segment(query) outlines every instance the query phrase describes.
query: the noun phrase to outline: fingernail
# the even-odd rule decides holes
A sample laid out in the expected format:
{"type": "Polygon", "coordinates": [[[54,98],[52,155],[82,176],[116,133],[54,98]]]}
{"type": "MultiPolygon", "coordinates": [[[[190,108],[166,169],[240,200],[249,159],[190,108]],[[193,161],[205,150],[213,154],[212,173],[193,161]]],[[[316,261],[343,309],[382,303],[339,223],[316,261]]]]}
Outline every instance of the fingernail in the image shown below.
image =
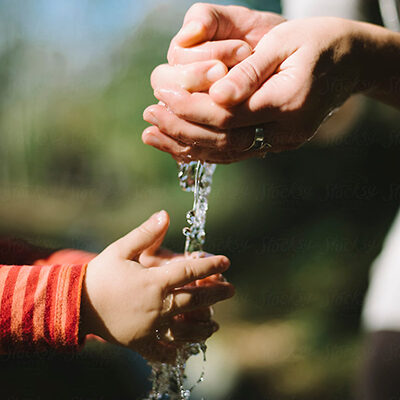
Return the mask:
{"type": "Polygon", "coordinates": [[[207,74],[207,78],[210,82],[214,82],[220,79],[226,75],[227,70],[225,66],[226,65],[224,65],[220,63],[215,64],[212,68],[208,70],[207,74]]]}
{"type": "Polygon", "coordinates": [[[158,225],[162,224],[165,220],[166,215],[166,211],[164,210],[162,210],[152,215],[151,219],[156,220],[158,225]]]}
{"type": "Polygon", "coordinates": [[[151,146],[158,147],[160,146],[160,142],[158,138],[155,135],[151,134],[147,134],[145,138],[146,145],[147,144],[151,146]]]}
{"type": "Polygon", "coordinates": [[[183,43],[183,44],[188,41],[189,42],[191,38],[192,39],[199,35],[203,32],[204,28],[203,24],[197,21],[192,21],[178,32],[177,37],[178,42],[183,43]]]}
{"type": "Polygon", "coordinates": [[[145,121],[146,121],[154,125],[159,125],[159,122],[157,118],[153,112],[149,110],[145,110],[143,117],[145,121]]]}
{"type": "Polygon", "coordinates": [[[250,47],[245,45],[240,46],[236,52],[236,58],[239,60],[237,61],[241,61],[248,57],[252,54],[252,51],[250,47]]]}
{"type": "Polygon", "coordinates": [[[220,264],[223,266],[230,266],[230,260],[228,258],[224,257],[223,257],[220,264]]]}
{"type": "Polygon", "coordinates": [[[231,101],[235,99],[236,88],[235,87],[229,80],[223,80],[225,81],[215,83],[210,90],[210,95],[212,92],[212,97],[216,99],[217,101],[222,103],[231,101]]]}

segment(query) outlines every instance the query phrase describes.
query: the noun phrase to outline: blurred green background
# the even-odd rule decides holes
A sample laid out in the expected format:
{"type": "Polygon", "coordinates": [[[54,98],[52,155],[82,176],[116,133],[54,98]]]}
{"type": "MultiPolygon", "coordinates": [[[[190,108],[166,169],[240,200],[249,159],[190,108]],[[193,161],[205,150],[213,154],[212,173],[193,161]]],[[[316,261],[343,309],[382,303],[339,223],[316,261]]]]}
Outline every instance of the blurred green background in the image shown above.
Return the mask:
{"type": "MultiPolygon", "coordinates": [[[[381,105],[356,99],[345,116],[337,115],[318,139],[298,151],[216,168],[207,226],[207,251],[229,255],[233,264],[227,276],[237,287],[237,297],[217,307],[217,316],[222,328],[210,341],[205,383],[196,390],[196,399],[204,395],[209,400],[264,399],[275,400],[350,399],[362,359],[361,307],[367,284],[370,264],[379,252],[385,235],[396,212],[400,196],[400,149],[399,114],[381,105]]],[[[166,243],[177,252],[183,249],[182,228],[193,198],[179,189],[176,164],[171,157],[141,143],[141,132],[146,126],[141,114],[147,105],[155,102],[149,82],[151,70],[165,60],[169,41],[180,26],[184,14],[192,2],[187,1],[65,0],[4,1],[0,5],[0,235],[22,238],[39,245],[53,248],[71,247],[97,251],[136,226],[156,210],[167,209],[172,221],[166,243]]],[[[137,358],[114,348],[108,350],[92,343],[82,359],[77,358],[83,381],[89,368],[85,389],[76,384],[76,398],[128,398],[143,389],[143,381],[129,379],[130,369],[143,368],[137,358]],[[101,364],[101,357],[111,362],[101,364]]],[[[247,5],[279,12],[279,2],[249,1],[247,5]]],[[[39,363],[17,365],[29,376],[35,368],[52,369],[41,359],[39,363]]],[[[53,381],[62,386],[62,379],[53,376],[53,381]]]]}

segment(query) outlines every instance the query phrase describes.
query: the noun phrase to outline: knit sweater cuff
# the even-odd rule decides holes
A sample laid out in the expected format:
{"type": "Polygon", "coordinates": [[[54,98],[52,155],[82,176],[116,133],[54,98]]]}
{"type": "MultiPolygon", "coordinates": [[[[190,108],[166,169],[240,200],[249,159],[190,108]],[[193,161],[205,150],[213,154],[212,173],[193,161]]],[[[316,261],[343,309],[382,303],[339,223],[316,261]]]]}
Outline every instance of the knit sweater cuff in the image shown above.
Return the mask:
{"type": "Polygon", "coordinates": [[[69,351],[76,351],[80,345],[78,337],[82,285],[87,265],[64,264],[66,265],[34,266],[0,266],[0,344],[2,352],[25,351],[44,351],[48,350],[69,351]]]}

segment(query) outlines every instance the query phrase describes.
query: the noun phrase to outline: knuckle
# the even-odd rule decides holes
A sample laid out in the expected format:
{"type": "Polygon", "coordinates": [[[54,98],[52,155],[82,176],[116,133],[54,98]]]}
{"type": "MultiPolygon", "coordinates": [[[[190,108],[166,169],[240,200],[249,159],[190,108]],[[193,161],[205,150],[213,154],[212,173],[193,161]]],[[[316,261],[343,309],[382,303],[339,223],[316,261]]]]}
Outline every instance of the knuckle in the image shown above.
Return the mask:
{"type": "Polygon", "coordinates": [[[237,68],[239,72],[240,73],[245,76],[252,86],[259,86],[261,81],[261,74],[259,70],[250,62],[246,60],[239,64],[238,64],[237,68]]]}
{"type": "Polygon", "coordinates": [[[152,231],[151,233],[150,229],[145,226],[141,226],[137,228],[140,235],[146,236],[149,237],[153,236],[152,235],[152,231]]]}
{"type": "Polygon", "coordinates": [[[184,106],[184,104],[180,99],[176,99],[167,105],[169,106],[169,107],[177,117],[181,119],[186,120],[188,119],[188,114],[184,106]]]}
{"type": "Polygon", "coordinates": [[[208,50],[208,58],[212,60],[219,60],[223,57],[221,57],[221,53],[220,48],[213,45],[211,45],[208,50]]]}
{"type": "Polygon", "coordinates": [[[180,75],[178,84],[184,89],[188,91],[194,91],[198,85],[199,83],[199,77],[197,71],[194,66],[195,65],[189,65],[189,66],[180,70],[180,75]]]}
{"type": "Polygon", "coordinates": [[[191,281],[195,280],[196,275],[194,267],[192,263],[187,263],[185,267],[185,274],[187,279],[191,281]]]}

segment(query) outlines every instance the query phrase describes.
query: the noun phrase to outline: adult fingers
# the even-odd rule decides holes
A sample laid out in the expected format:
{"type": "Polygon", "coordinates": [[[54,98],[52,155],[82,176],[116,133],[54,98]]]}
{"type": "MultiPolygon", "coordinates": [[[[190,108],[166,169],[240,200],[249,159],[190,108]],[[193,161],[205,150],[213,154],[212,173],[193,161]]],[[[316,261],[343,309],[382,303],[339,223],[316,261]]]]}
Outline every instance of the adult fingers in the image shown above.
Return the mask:
{"type": "Polygon", "coordinates": [[[137,258],[144,250],[159,242],[164,237],[169,225],[169,217],[166,211],[161,211],[154,214],[140,226],[129,233],[109,246],[108,250],[114,250],[118,252],[118,255],[124,258],[132,260],[137,258]]]}
{"type": "Polygon", "coordinates": [[[159,150],[169,153],[178,162],[186,162],[198,160],[210,163],[223,164],[227,164],[251,158],[264,156],[264,152],[244,151],[232,151],[220,149],[216,150],[212,148],[200,147],[182,146],[175,140],[162,132],[156,127],[147,128],[143,135],[143,142],[154,147],[159,150]]]}
{"type": "Polygon", "coordinates": [[[211,4],[197,3],[192,6],[186,13],[182,27],[173,40],[174,43],[184,47],[189,47],[213,39],[226,39],[226,33],[232,30],[232,20],[226,7],[211,4]]]}
{"type": "Polygon", "coordinates": [[[250,146],[254,137],[254,128],[244,128],[228,130],[220,130],[186,121],[176,115],[165,107],[160,105],[152,105],[145,110],[144,115],[144,119],[148,122],[158,127],[160,131],[166,134],[178,142],[186,144],[189,146],[202,147],[226,151],[242,151],[250,146]]]}
{"type": "Polygon", "coordinates": [[[224,256],[215,256],[213,257],[194,259],[189,259],[166,265],[161,268],[155,268],[152,272],[156,275],[155,279],[160,279],[161,284],[167,289],[170,289],[180,287],[190,283],[198,279],[201,279],[213,274],[225,272],[229,268],[230,262],[228,258],[224,256]]]}
{"type": "Polygon", "coordinates": [[[156,126],[151,126],[153,127],[146,128],[142,135],[142,141],[146,144],[152,146],[157,149],[171,154],[177,161],[189,161],[193,156],[193,147],[179,143],[167,135],[163,134],[156,126]]]}
{"type": "Polygon", "coordinates": [[[226,65],[217,60],[208,60],[185,65],[172,66],[167,64],[163,64],[155,68],[151,76],[151,84],[154,89],[160,88],[179,87],[192,92],[207,91],[213,83],[225,76],[228,71],[226,65]]]}
{"type": "MultiPolygon", "coordinates": [[[[215,129],[207,126],[189,122],[179,117],[164,106],[158,105],[152,105],[145,110],[144,115],[144,119],[148,122],[158,127],[159,130],[179,143],[196,148],[206,148],[221,151],[243,151],[248,148],[252,143],[254,138],[255,130],[254,126],[234,129],[224,130],[215,129]]],[[[267,139],[275,135],[272,129],[275,124],[264,124],[267,133],[267,139]]],[[[274,139],[274,144],[278,141],[274,139]]],[[[195,154],[191,153],[192,157],[195,154]]]]}
{"type": "Polygon", "coordinates": [[[172,40],[171,47],[178,45],[184,47],[190,47],[206,41],[214,40],[237,39],[245,38],[251,45],[256,44],[264,33],[284,20],[282,17],[274,13],[256,11],[240,6],[224,6],[212,4],[200,3],[195,3],[187,12],[185,16],[182,28],[172,40]]]}
{"type": "Polygon", "coordinates": [[[188,48],[179,46],[175,46],[173,52],[171,49],[168,54],[168,61],[170,65],[175,65],[188,64],[201,61],[210,60],[219,60],[224,63],[227,67],[231,67],[242,61],[251,55],[253,50],[249,44],[244,41],[230,39],[232,40],[223,40],[207,42],[188,48]]]}
{"type": "Polygon", "coordinates": [[[210,163],[227,164],[257,156],[258,155],[251,152],[238,151],[214,150],[215,149],[196,146],[193,147],[179,144],[176,140],[161,132],[157,127],[153,126],[145,130],[142,137],[144,143],[152,146],[159,150],[169,153],[178,162],[186,162],[198,160],[210,163]]]}
{"type": "Polygon", "coordinates": [[[216,129],[212,129],[206,126],[192,123],[180,118],[165,107],[160,105],[152,105],[145,110],[143,117],[146,121],[158,127],[160,130],[179,142],[189,145],[194,145],[192,144],[208,147],[219,147],[223,146],[227,143],[228,137],[227,132],[216,129]]]}
{"type": "Polygon", "coordinates": [[[156,89],[154,92],[155,97],[164,104],[175,114],[182,119],[195,123],[212,127],[221,130],[248,126],[252,126],[273,121],[276,119],[280,112],[278,108],[268,107],[268,104],[251,103],[247,102],[232,108],[228,108],[216,103],[207,93],[191,93],[180,88],[172,89],[156,89]]]}
{"type": "Polygon", "coordinates": [[[254,53],[243,61],[232,68],[227,76],[216,82],[210,89],[210,95],[215,102],[226,106],[231,106],[239,104],[243,102],[259,89],[264,83],[274,72],[277,68],[295,49],[285,45],[286,37],[276,34],[273,29],[263,37],[256,47],[254,53]]]}
{"type": "Polygon", "coordinates": [[[157,99],[167,105],[172,112],[182,119],[204,125],[212,126],[219,129],[229,128],[229,125],[233,118],[232,112],[214,103],[214,102],[208,94],[204,93],[189,93],[188,91],[180,89],[165,89],[161,88],[154,91],[154,94],[157,99]]]}

